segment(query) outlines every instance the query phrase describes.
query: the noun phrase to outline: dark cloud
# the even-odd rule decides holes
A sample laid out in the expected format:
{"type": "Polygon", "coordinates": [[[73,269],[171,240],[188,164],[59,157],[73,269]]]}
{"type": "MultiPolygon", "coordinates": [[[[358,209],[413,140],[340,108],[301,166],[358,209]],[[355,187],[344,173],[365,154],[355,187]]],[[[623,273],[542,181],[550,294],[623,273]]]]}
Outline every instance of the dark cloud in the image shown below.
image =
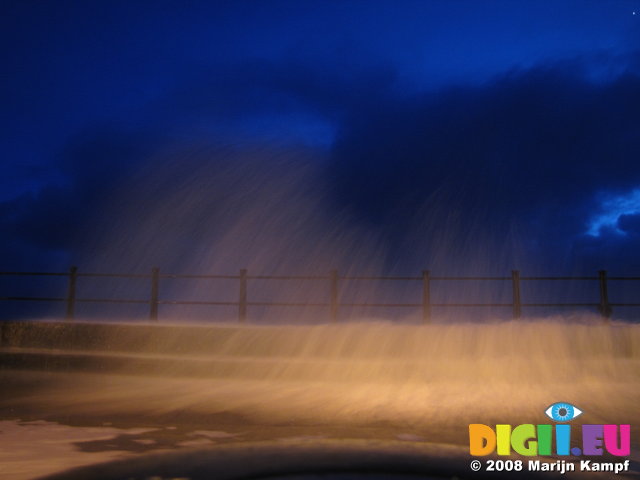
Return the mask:
{"type": "Polygon", "coordinates": [[[640,234],[640,212],[635,214],[627,214],[621,215],[618,219],[617,225],[619,229],[627,233],[634,234],[640,234]]]}
{"type": "MultiPolygon", "coordinates": [[[[170,149],[173,153],[193,150],[193,142],[183,151],[184,139],[171,147],[167,134],[187,130],[199,122],[210,122],[214,131],[235,118],[240,122],[257,114],[276,116],[296,112],[330,123],[338,139],[329,151],[321,152],[315,182],[324,188],[326,211],[338,216],[348,215],[352,222],[384,240],[389,267],[409,269],[417,264],[464,269],[483,257],[495,260],[494,268],[534,264],[540,270],[592,268],[597,260],[623,266],[616,256],[592,255],[593,251],[634,253],[635,237],[623,239],[605,233],[589,240],[585,236],[591,215],[599,208],[597,192],[626,192],[640,185],[640,165],[635,161],[640,145],[640,78],[631,69],[607,81],[594,81],[580,61],[560,62],[527,70],[512,71],[480,86],[451,88],[421,94],[398,91],[397,76],[390,67],[332,70],[327,65],[299,62],[295,64],[260,61],[187,74],[165,97],[148,105],[146,123],[162,134],[128,133],[106,127],[78,137],[59,157],[58,167],[66,181],[2,205],[5,239],[44,251],[72,253],[112,198],[123,194],[122,187],[135,171],[140,182],[152,177],[161,156],[150,153],[170,149]]],[[[620,229],[633,231],[633,219],[620,218],[620,229]]],[[[176,189],[182,185],[178,169],[173,177],[176,189]]]]}
{"type": "MultiPolygon", "coordinates": [[[[426,199],[431,199],[435,210],[441,212],[437,218],[427,216],[428,222],[440,222],[444,229],[452,212],[456,212],[457,226],[451,241],[469,242],[469,248],[478,234],[489,232],[495,237],[506,236],[516,225],[524,243],[536,244],[539,249],[533,256],[567,260],[573,242],[586,232],[590,216],[596,211],[596,192],[627,192],[640,185],[640,165],[634,160],[640,148],[640,113],[635,106],[640,104],[640,77],[629,72],[608,83],[592,82],[573,62],[506,74],[481,87],[453,89],[389,104],[378,104],[376,114],[356,115],[336,145],[330,172],[338,197],[372,223],[395,233],[401,231],[409,212],[420,211],[426,199]]],[[[606,249],[608,245],[602,238],[600,248],[606,249]]],[[[547,266],[557,270],[558,262],[547,266]]]]}
{"type": "Polygon", "coordinates": [[[5,266],[19,269],[34,263],[37,258],[41,263],[40,269],[50,264],[58,266],[61,260],[67,261],[79,242],[91,234],[86,230],[104,210],[103,205],[113,197],[122,181],[138,169],[151,151],[161,145],[161,139],[142,134],[131,134],[108,127],[94,129],[74,138],[58,156],[57,169],[61,179],[34,192],[0,203],[0,226],[4,240],[10,248],[3,249],[2,262],[5,266]]]}
{"type": "MultiPolygon", "coordinates": [[[[392,102],[397,80],[396,71],[389,65],[347,65],[346,59],[329,62],[304,60],[280,61],[275,62],[262,59],[253,60],[220,64],[210,68],[194,68],[174,83],[168,93],[150,104],[147,111],[148,121],[159,128],[171,131],[179,131],[182,136],[189,136],[189,128],[201,135],[204,128],[209,135],[227,140],[258,141],[268,137],[285,140],[296,140],[291,133],[299,131],[301,123],[321,124],[332,133],[341,127],[347,117],[357,111],[374,110],[377,102],[392,102]]],[[[297,138],[306,141],[310,138],[297,138]]]]}

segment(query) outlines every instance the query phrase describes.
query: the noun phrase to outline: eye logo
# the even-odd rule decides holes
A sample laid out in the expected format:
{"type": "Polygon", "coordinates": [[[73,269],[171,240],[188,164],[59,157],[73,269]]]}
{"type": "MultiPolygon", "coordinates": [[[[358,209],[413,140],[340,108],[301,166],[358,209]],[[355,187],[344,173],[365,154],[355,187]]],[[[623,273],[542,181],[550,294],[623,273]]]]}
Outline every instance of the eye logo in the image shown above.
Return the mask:
{"type": "Polygon", "coordinates": [[[557,402],[557,403],[550,405],[545,412],[548,417],[557,422],[568,422],[574,419],[583,413],[580,409],[573,405],[569,403],[563,402],[557,402]]]}

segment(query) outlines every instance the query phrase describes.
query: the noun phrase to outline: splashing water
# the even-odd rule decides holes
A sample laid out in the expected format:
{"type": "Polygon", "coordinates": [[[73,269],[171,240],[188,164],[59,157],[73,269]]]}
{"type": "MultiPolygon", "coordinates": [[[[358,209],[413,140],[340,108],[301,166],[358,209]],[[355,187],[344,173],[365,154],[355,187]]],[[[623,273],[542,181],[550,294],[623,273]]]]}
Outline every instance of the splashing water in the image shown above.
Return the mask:
{"type": "MultiPolygon", "coordinates": [[[[430,325],[380,322],[365,314],[353,315],[355,321],[334,325],[310,324],[311,312],[303,309],[286,316],[270,312],[288,325],[187,324],[184,319],[220,319],[195,307],[167,314],[175,323],[42,323],[29,332],[24,326],[3,327],[3,354],[21,356],[50,369],[0,373],[9,394],[0,399],[1,407],[16,414],[52,420],[125,419],[134,423],[188,423],[216,431],[221,424],[235,427],[230,430],[297,426],[321,432],[340,429],[340,437],[361,437],[363,430],[465,445],[468,423],[548,423],[543,411],[558,400],[575,404],[585,412],[577,423],[640,423],[637,407],[640,400],[640,324],[605,323],[588,315],[477,323],[474,314],[454,315],[430,325]]],[[[353,220],[350,210],[335,209],[313,165],[285,160],[263,164],[258,160],[232,156],[207,164],[197,154],[194,161],[169,162],[148,179],[137,178],[118,195],[74,262],[84,271],[145,273],[158,264],[167,272],[234,274],[242,267],[254,274],[323,274],[335,267],[343,274],[376,275],[429,267],[434,271],[490,274],[513,267],[516,258],[524,269],[518,239],[496,231],[499,242],[482,230],[481,218],[473,225],[457,223],[454,203],[437,196],[414,211],[397,210],[391,214],[407,217],[402,235],[385,235],[353,220]],[[175,176],[176,171],[191,171],[190,175],[175,176]]],[[[258,286],[249,294],[269,295],[272,301],[312,301],[322,287],[298,284],[285,287],[258,286]]],[[[407,300],[416,293],[404,289],[364,285],[351,293],[351,302],[407,300]]],[[[220,285],[162,285],[161,298],[207,299],[225,292],[220,285]]],[[[148,285],[78,285],[80,297],[114,297],[147,293],[148,285]]],[[[93,314],[108,318],[110,312],[101,305],[93,314]]],[[[473,287],[461,293],[474,295],[473,287]]]]}
{"type": "MultiPolygon", "coordinates": [[[[443,274],[503,274],[517,265],[525,269],[529,263],[521,253],[523,244],[512,230],[487,232],[483,220],[487,212],[478,211],[473,222],[464,221],[456,211],[461,199],[438,189],[419,203],[410,192],[382,196],[384,203],[365,212],[341,195],[323,161],[306,152],[262,150],[202,149],[151,160],[142,173],[126,182],[87,229],[87,237],[71,260],[83,272],[149,273],[153,267],[161,267],[161,273],[237,275],[240,269],[247,269],[250,275],[289,275],[326,276],[335,268],[341,276],[420,275],[423,268],[443,274]]],[[[328,281],[251,281],[249,296],[253,302],[316,303],[327,300],[328,281]]],[[[237,301],[236,284],[207,280],[163,278],[160,293],[164,300],[237,301]]],[[[412,286],[398,283],[352,282],[343,293],[347,303],[415,303],[420,297],[420,282],[412,286]]],[[[148,298],[148,285],[143,282],[83,278],[77,294],[89,298],[148,298]]],[[[221,308],[165,306],[163,318],[224,320],[230,313],[221,308]]],[[[254,309],[253,318],[296,323],[318,318],[317,309],[254,309]]],[[[81,305],[80,315],[107,315],[109,305],[81,305]]],[[[340,312],[359,319],[377,315],[375,311],[358,311],[343,306],[340,312]]],[[[499,301],[510,287],[507,283],[504,288],[493,285],[491,300],[499,301]]],[[[382,319],[397,314],[380,313],[382,319]]]]}
{"type": "MultiPolygon", "coordinates": [[[[585,411],[582,422],[631,423],[637,421],[638,383],[640,376],[640,327],[628,324],[603,325],[598,319],[569,323],[560,319],[497,323],[479,325],[463,323],[418,326],[365,323],[313,326],[273,326],[251,327],[162,325],[158,326],[112,325],[101,340],[76,340],[72,353],[87,356],[80,364],[102,363],[113,375],[78,374],[49,381],[30,398],[17,399],[23,406],[31,401],[67,415],[125,415],[142,418],[191,416],[205,421],[209,415],[230,414],[261,424],[369,425],[384,424],[436,431],[452,441],[463,442],[467,423],[524,422],[544,423],[543,409],[559,400],[573,403],[585,411]]],[[[29,340],[16,340],[14,347],[28,348],[29,340]]],[[[47,343],[56,343],[56,334],[49,333],[47,343]]],[[[60,345],[68,337],[58,331],[60,345]]],[[[61,327],[73,331],[77,325],[61,327]]]]}

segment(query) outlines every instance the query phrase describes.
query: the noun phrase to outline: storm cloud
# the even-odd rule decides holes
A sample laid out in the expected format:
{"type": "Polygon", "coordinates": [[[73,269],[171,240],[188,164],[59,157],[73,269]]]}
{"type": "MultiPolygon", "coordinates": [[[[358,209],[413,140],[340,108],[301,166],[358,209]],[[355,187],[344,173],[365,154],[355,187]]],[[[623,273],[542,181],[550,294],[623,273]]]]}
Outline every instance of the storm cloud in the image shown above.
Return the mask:
{"type": "MultiPolygon", "coordinates": [[[[376,237],[384,248],[387,268],[405,270],[416,264],[461,270],[471,258],[492,257],[496,268],[527,266],[543,271],[612,268],[623,272],[638,268],[636,212],[622,211],[615,219],[620,227],[588,232],[608,197],[630,195],[640,184],[640,164],[636,161],[640,146],[640,79],[630,60],[627,69],[610,79],[592,79],[589,66],[573,59],[507,72],[479,85],[452,87],[425,92],[408,92],[397,89],[397,75],[390,66],[374,66],[347,74],[312,65],[256,62],[197,72],[176,83],[166,96],[147,104],[147,123],[140,129],[95,128],[78,137],[57,156],[64,181],[2,204],[6,264],[18,266],[28,258],[65,260],[84,255],[82,244],[116,197],[128,198],[159,170],[166,169],[166,159],[171,157],[173,185],[167,185],[167,196],[183,187],[195,164],[206,164],[214,186],[219,165],[226,163],[214,134],[214,141],[200,129],[205,122],[211,131],[222,130],[225,122],[254,120],[272,135],[251,137],[252,130],[237,129],[233,151],[250,151],[258,145],[290,152],[300,152],[294,141],[273,135],[286,128],[277,119],[293,116],[306,120],[310,129],[323,125],[326,143],[311,147],[316,166],[313,176],[304,180],[323,192],[321,208],[336,218],[349,218],[349,223],[376,237]],[[463,251],[465,259],[459,266],[455,261],[463,251]],[[138,187],[130,182],[135,171],[138,187]]],[[[273,154],[256,160],[256,167],[268,171],[273,154]]],[[[221,195],[216,208],[224,209],[225,195],[221,195]]],[[[278,181],[262,176],[260,182],[278,181]]]]}
{"type": "Polygon", "coordinates": [[[282,213],[279,202],[265,202],[270,187],[278,200],[286,190],[307,197],[305,215],[317,222],[283,222],[300,228],[284,237],[310,240],[329,230],[328,237],[344,235],[376,255],[376,264],[385,271],[409,273],[425,268],[446,272],[497,271],[514,268],[549,273],[591,272],[601,267],[620,274],[640,269],[637,220],[640,209],[640,53],[635,19],[629,13],[598,5],[542,3],[523,9],[505,1],[482,11],[445,1],[402,7],[397,5],[300,7],[284,2],[275,7],[198,3],[184,9],[163,1],[152,9],[124,2],[88,6],[82,3],[42,7],[20,1],[4,6],[3,52],[10,75],[2,77],[4,174],[0,182],[0,263],[8,270],[59,269],[97,257],[108,258],[112,238],[123,218],[141,218],[127,225],[131,251],[139,250],[140,269],[161,261],[179,269],[180,252],[190,250],[190,232],[208,231],[215,239],[234,228],[223,213],[233,211],[237,218],[264,207],[263,218],[282,213]],[[196,183],[203,193],[198,205],[172,217],[157,212],[196,183]],[[153,250],[140,232],[150,217],[155,221],[154,239],[165,247],[153,250]],[[245,176],[228,174],[235,161],[245,176]]]}

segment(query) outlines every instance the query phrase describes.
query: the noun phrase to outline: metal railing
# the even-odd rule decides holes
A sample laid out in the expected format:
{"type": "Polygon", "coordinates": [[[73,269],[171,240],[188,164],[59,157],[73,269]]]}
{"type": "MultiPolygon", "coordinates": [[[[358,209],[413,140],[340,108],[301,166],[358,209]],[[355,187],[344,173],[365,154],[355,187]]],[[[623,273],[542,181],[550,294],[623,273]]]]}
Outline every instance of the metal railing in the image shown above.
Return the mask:
{"type": "Polygon", "coordinates": [[[531,307],[574,308],[585,307],[597,309],[604,320],[610,319],[614,307],[640,307],[640,303],[613,303],[609,302],[608,285],[609,280],[640,281],[640,277],[608,277],[605,270],[599,271],[597,276],[521,276],[519,270],[513,270],[510,276],[432,276],[429,270],[424,270],[420,276],[340,276],[337,270],[332,270],[326,276],[315,276],[249,275],[247,269],[241,269],[238,275],[210,275],[164,274],[156,266],[147,274],[89,273],[79,272],[78,267],[72,266],[68,272],[0,272],[0,276],[67,277],[67,296],[61,297],[1,296],[0,301],[53,302],[64,302],[66,306],[66,318],[72,320],[76,315],[76,304],[92,303],[147,304],[149,309],[149,320],[158,320],[160,305],[183,305],[232,306],[237,308],[237,317],[239,322],[246,322],[248,307],[328,307],[328,318],[332,323],[337,321],[341,307],[369,307],[414,308],[421,309],[423,323],[430,323],[432,316],[432,308],[466,307],[473,308],[484,308],[489,307],[510,308],[514,319],[522,318],[522,309],[531,307]],[[422,298],[420,303],[360,303],[341,302],[339,296],[341,282],[350,281],[367,281],[370,280],[422,282],[422,298]],[[247,285],[250,280],[323,280],[328,282],[329,290],[329,297],[326,302],[258,302],[248,300],[247,285]],[[432,283],[447,281],[486,281],[511,282],[512,302],[492,303],[433,303],[432,298],[432,283]],[[521,283],[535,281],[588,281],[599,282],[599,297],[597,302],[577,303],[527,303],[522,301],[521,283]],[[159,297],[161,279],[220,279],[238,282],[238,301],[229,301],[164,300],[159,297]],[[77,285],[80,278],[128,278],[149,279],[150,296],[145,299],[118,299],[77,297],[77,285]]]}

